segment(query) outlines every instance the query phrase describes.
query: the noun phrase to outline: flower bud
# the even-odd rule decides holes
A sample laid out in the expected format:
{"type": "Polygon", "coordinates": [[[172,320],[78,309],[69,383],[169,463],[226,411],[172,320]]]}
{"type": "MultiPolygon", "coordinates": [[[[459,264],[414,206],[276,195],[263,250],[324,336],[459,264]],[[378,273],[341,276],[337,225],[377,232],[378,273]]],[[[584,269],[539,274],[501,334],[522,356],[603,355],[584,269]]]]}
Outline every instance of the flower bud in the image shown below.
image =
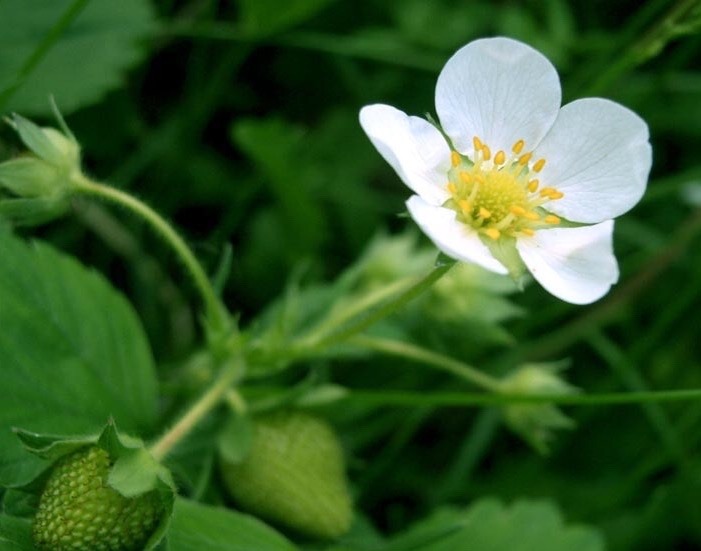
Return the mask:
{"type": "Polygon", "coordinates": [[[72,179],[81,176],[80,163],[80,147],[71,135],[66,135],[52,128],[41,128],[30,121],[15,114],[11,123],[24,143],[33,153],[0,163],[0,187],[9,197],[0,197],[0,215],[18,225],[33,225],[45,222],[61,215],[68,209],[72,179]]]}
{"type": "MultiPolygon", "coordinates": [[[[574,427],[574,422],[551,403],[514,403],[504,407],[502,411],[504,420],[509,427],[523,438],[540,453],[547,453],[549,444],[553,438],[552,430],[567,429],[574,427]]],[[[509,376],[502,380],[500,391],[508,395],[567,395],[576,393],[580,390],[571,385],[559,376],[558,372],[562,370],[562,363],[541,364],[527,364],[522,366],[509,376]]]]}

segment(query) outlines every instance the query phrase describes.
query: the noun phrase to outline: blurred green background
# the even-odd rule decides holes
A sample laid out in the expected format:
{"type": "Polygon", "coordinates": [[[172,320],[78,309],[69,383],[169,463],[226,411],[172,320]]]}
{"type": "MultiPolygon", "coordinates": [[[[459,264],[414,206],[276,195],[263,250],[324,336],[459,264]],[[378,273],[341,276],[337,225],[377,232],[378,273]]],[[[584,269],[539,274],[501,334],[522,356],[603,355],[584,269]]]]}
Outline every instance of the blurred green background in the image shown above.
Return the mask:
{"type": "MultiPolygon", "coordinates": [[[[231,250],[233,260],[223,293],[245,326],[282,293],[292,277],[307,285],[331,281],[358,258],[378,234],[400,235],[413,225],[401,215],[408,191],[371,145],[356,122],[359,108],[367,103],[386,102],[412,114],[432,113],[434,82],[444,62],[457,48],[477,37],[504,35],[520,39],[545,53],[560,71],[565,101],[592,95],[607,96],[637,111],[650,125],[655,160],[648,192],[638,207],[616,223],[616,247],[622,279],[605,300],[586,308],[560,303],[535,285],[509,297],[515,308],[484,323],[437,320],[414,311],[402,327],[418,341],[496,374],[529,361],[571,359],[567,380],[588,392],[700,387],[701,237],[701,37],[695,33],[701,18],[698,2],[378,0],[92,1],[0,0],[0,112],[16,112],[52,125],[47,97],[52,93],[83,148],[86,170],[96,178],[133,192],[177,224],[212,273],[231,250]]],[[[545,457],[502,428],[499,413],[494,409],[386,408],[363,406],[330,410],[351,454],[351,474],[360,509],[380,531],[394,533],[443,503],[467,504],[480,496],[553,498],[568,521],[587,523],[601,529],[611,550],[701,549],[701,404],[689,401],[676,404],[566,408],[578,427],[558,436],[545,457]]],[[[156,357],[164,365],[176,364],[195,346],[198,332],[193,295],[163,247],[139,224],[105,208],[76,204],[79,223],[69,218],[24,233],[46,239],[108,275],[130,298],[146,325],[156,357]]],[[[324,363],[330,378],[358,388],[448,389],[456,383],[399,360],[359,360],[324,363]]],[[[21,150],[9,127],[0,130],[0,157],[8,158],[21,150]]]]}

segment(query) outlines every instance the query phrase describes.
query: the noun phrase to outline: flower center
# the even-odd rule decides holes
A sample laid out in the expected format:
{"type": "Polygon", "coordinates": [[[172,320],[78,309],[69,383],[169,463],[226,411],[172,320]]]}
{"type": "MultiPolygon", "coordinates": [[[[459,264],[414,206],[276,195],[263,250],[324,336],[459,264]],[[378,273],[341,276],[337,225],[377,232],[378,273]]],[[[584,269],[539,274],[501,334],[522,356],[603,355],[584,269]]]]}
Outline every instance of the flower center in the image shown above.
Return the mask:
{"type": "Polygon", "coordinates": [[[541,187],[537,176],[547,161],[543,158],[532,162],[532,152],[522,153],[526,143],[522,140],[517,141],[508,155],[500,150],[493,156],[488,146],[477,137],[473,140],[475,151],[473,159],[464,157],[454,150],[451,154],[452,167],[448,174],[447,189],[451,196],[444,206],[456,210],[458,220],[490,238],[495,240],[503,236],[533,235],[535,230],[560,223],[560,218],[547,212],[542,206],[550,201],[561,199],[565,194],[551,187],[541,187]]]}

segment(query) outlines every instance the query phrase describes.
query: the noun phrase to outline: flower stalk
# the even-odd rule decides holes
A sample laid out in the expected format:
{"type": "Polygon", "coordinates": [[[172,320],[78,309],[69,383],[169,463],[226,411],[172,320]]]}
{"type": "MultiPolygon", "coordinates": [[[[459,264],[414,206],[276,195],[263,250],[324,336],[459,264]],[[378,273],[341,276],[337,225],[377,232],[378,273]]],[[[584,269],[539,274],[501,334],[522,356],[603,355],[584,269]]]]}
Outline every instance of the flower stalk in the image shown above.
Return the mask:
{"type": "Polygon", "coordinates": [[[162,461],[178,443],[184,439],[202,420],[202,419],[224,399],[230,391],[230,387],[240,375],[243,369],[243,363],[241,359],[236,357],[224,365],[215,381],[169,430],[168,430],[150,447],[149,451],[155,460],[162,461]]]}
{"type": "Polygon", "coordinates": [[[230,322],[228,312],[215,291],[207,275],[194,254],[182,238],[169,223],[153,209],[146,204],[131,195],[112,187],[91,180],[81,174],[73,179],[72,191],[76,195],[100,199],[120,206],[144,220],[170,247],[183,265],[190,276],[198,292],[205,307],[205,314],[206,324],[210,339],[214,340],[223,336],[230,328],[230,322]]]}

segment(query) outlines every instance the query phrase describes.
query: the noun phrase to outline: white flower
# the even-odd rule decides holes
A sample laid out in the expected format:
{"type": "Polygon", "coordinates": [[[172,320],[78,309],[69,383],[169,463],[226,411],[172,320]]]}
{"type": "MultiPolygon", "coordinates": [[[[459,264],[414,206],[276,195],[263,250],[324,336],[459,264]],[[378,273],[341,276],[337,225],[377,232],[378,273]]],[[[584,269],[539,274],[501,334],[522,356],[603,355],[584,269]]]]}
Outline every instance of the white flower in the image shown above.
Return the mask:
{"type": "Polygon", "coordinates": [[[612,248],[613,218],[631,209],[643,195],[652,160],[647,125],[637,114],[614,102],[598,98],[579,99],[561,107],[561,88],[556,70],[544,56],[527,45],[511,39],[499,37],[472,41],[452,56],[438,77],[435,102],[440,127],[384,104],[365,106],[360,113],[360,123],[372,142],[405,183],[416,193],[406,202],[410,214],[441,251],[458,260],[475,263],[495,272],[519,276],[526,268],[546,290],[565,301],[582,305],[600,299],[618,279],[618,267],[612,248]]]}

